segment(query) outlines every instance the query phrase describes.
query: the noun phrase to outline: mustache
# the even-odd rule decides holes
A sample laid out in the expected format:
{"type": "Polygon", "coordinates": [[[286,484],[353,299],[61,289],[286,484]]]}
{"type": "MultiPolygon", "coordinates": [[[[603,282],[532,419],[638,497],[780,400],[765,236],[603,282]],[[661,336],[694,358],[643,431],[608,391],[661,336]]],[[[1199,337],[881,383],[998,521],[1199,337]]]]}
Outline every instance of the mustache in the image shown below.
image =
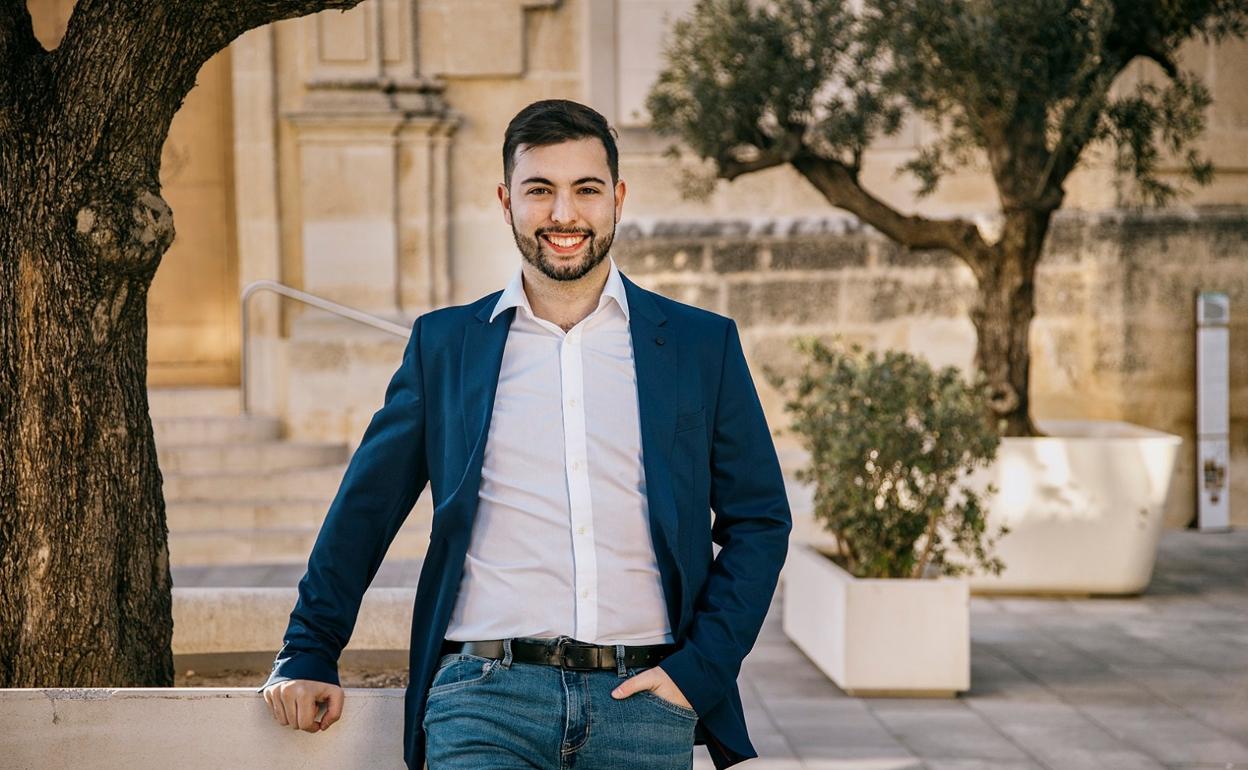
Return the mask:
{"type": "Polygon", "coordinates": [[[561,230],[546,229],[535,232],[538,237],[545,235],[586,235],[592,237],[593,233],[592,231],[579,230],[561,230]]]}

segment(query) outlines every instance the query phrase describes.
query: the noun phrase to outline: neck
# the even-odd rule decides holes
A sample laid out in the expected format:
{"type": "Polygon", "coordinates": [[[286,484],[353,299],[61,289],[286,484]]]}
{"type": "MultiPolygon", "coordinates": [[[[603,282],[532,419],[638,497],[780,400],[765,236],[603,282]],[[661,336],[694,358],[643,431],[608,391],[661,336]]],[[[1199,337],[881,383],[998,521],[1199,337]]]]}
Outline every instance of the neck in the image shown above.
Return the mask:
{"type": "Polygon", "coordinates": [[[604,259],[587,274],[574,281],[559,281],[548,277],[527,262],[522,264],[523,287],[534,315],[557,325],[566,332],[586,317],[597,307],[610,270],[610,258],[604,259]]]}

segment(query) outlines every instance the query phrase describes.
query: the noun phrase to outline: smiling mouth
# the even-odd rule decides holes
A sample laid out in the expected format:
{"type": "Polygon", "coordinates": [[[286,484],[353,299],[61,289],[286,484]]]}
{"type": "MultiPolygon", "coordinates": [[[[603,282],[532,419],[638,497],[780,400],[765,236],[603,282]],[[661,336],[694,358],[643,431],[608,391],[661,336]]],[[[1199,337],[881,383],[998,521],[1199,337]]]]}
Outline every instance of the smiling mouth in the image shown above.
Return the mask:
{"type": "Polygon", "coordinates": [[[570,254],[579,250],[582,245],[588,241],[588,234],[569,234],[543,233],[540,237],[544,242],[550,245],[557,254],[570,254]]]}

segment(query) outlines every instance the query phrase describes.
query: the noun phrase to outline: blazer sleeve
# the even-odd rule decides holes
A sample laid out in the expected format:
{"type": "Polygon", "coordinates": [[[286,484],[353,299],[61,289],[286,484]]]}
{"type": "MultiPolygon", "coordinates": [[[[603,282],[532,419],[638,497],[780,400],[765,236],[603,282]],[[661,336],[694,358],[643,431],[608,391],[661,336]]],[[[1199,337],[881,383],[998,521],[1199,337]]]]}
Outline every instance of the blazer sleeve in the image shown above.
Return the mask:
{"type": "Polygon", "coordinates": [[[711,474],[710,505],[715,514],[710,537],[721,548],[710,567],[702,592],[696,598],[688,634],[676,651],[659,663],[700,716],[708,713],[734,686],[744,657],[754,645],[774,593],[787,551],[792,522],[782,474],[774,445],[744,354],[735,321],[728,321],[710,455],[711,474]]]}
{"type": "Polygon", "coordinates": [[[420,318],[415,321],[400,365],[388,384],[382,407],[375,412],[351,460],[313,546],[306,571],[298,585],[298,597],[269,679],[258,691],[278,682],[293,679],[310,679],[339,685],[337,661],[353,630],[363,595],[374,577],[390,545],[429,480],[424,440],[425,423],[420,341],[420,318]]]}

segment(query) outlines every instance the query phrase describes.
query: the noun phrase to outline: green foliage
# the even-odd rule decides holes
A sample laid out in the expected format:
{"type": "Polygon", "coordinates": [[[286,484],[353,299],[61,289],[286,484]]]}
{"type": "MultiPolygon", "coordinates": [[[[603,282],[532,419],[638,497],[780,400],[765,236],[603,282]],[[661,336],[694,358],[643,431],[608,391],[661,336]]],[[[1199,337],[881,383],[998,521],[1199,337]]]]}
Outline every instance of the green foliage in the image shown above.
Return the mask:
{"type": "MultiPolygon", "coordinates": [[[[1179,73],[1169,85],[1162,87],[1146,82],[1138,84],[1132,93],[1113,101],[1108,107],[1099,134],[1112,139],[1115,150],[1115,165],[1121,189],[1123,180],[1133,180],[1140,199],[1162,205],[1172,200],[1180,192],[1175,186],[1160,179],[1156,172],[1164,150],[1182,159],[1188,175],[1199,184],[1209,184],[1213,175],[1212,163],[1188,146],[1204,130],[1204,110],[1213,102],[1206,88],[1196,77],[1179,73]]],[[[1127,191],[1122,197],[1130,197],[1127,191]]]]}
{"type": "MultiPolygon", "coordinates": [[[[793,416],[792,427],[810,454],[810,464],[799,472],[799,480],[815,484],[815,516],[836,537],[847,569],[858,577],[924,577],[929,564],[941,575],[970,573],[976,563],[998,575],[1004,564],[987,554],[996,539],[986,539],[985,496],[957,483],[975,469],[992,463],[1001,438],[986,415],[984,380],[968,385],[954,366],[935,370],[922,360],[904,352],[864,353],[858,345],[829,347],[815,339],[799,338],[794,344],[805,356],[804,366],[794,385],[768,368],[767,379],[789,397],[785,407],[793,416]],[[970,565],[949,560],[949,544],[973,559],[970,565]]],[[[990,485],[985,495],[996,493],[990,485]]],[[[998,537],[1009,530],[1001,526],[998,537]]]]}
{"type": "Polygon", "coordinates": [[[675,22],[666,55],[668,64],[646,100],[653,127],[660,133],[679,135],[700,158],[749,160],[760,153],[792,153],[802,142],[840,156],[854,167],[875,134],[896,132],[901,117],[900,104],[886,102],[871,62],[875,57],[857,41],[859,21],[840,4],[816,0],[775,0],[764,5],[746,0],[699,0],[692,14],[675,22]]]}
{"type": "Polygon", "coordinates": [[[1048,206],[1088,145],[1107,142],[1118,159],[1117,167],[1147,202],[1164,204],[1180,190],[1158,175],[1159,160],[1167,153],[1184,160],[1188,177],[1201,184],[1209,182],[1211,166],[1189,146],[1203,131],[1209,94],[1195,74],[1179,71],[1174,61],[1179,45],[1195,37],[1211,40],[1246,34],[1248,5],[1239,0],[862,0],[699,0],[691,14],[675,24],[665,54],[666,64],[646,102],[657,132],[679,137],[693,152],[739,174],[741,164],[763,156],[788,161],[800,148],[847,166],[856,177],[864,149],[877,137],[895,132],[904,110],[920,116],[938,128],[938,136],[900,168],[918,178],[920,195],[934,192],[942,176],[977,155],[988,158],[1002,196],[1012,205],[1048,206]],[[1155,61],[1162,74],[1118,96],[1110,87],[1132,61],[1155,61]]]}

